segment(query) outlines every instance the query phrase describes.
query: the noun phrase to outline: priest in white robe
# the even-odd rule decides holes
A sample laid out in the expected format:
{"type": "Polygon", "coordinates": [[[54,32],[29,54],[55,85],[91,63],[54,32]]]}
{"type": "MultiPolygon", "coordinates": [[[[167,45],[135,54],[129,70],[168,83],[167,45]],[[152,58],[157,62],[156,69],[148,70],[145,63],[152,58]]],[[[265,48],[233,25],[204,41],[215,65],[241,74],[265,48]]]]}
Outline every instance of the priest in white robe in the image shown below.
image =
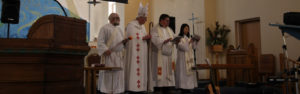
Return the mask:
{"type": "Polygon", "coordinates": [[[155,26],[151,32],[150,33],[152,37],[151,39],[152,45],[151,50],[151,60],[152,76],[154,83],[155,91],[160,91],[164,94],[168,94],[169,89],[175,87],[175,79],[174,75],[176,52],[176,48],[174,44],[170,41],[173,39],[174,35],[173,31],[167,26],[169,26],[169,22],[170,20],[168,15],[166,14],[162,14],[159,19],[159,24],[155,26]]]}
{"type": "Polygon", "coordinates": [[[147,90],[147,75],[148,53],[147,40],[151,40],[151,37],[146,31],[144,24],[147,20],[147,6],[143,7],[141,3],[140,2],[140,7],[138,13],[138,15],[135,20],[132,21],[127,25],[126,30],[126,37],[132,37],[132,40],[130,41],[126,44],[125,67],[125,85],[126,91],[133,94],[138,93],[146,92],[147,90]]]}
{"type": "MultiPolygon", "coordinates": [[[[100,57],[101,55],[101,63],[104,63],[106,67],[120,67],[124,69],[123,56],[123,52],[124,45],[122,45],[128,41],[129,40],[124,38],[124,33],[118,25],[119,25],[120,19],[118,15],[119,14],[113,13],[109,15],[109,21],[110,23],[103,26],[100,31],[98,37],[98,53],[100,57]]],[[[100,71],[99,73],[99,77],[98,90],[99,90],[104,93],[122,93],[125,91],[124,76],[124,70],[118,70],[120,71],[100,71]]]]}
{"type": "Polygon", "coordinates": [[[198,42],[198,41],[192,39],[189,32],[189,26],[186,24],[182,24],[179,35],[181,37],[180,41],[177,45],[177,50],[178,48],[177,54],[176,71],[175,76],[176,84],[176,88],[181,89],[181,91],[183,94],[187,93],[191,93],[190,91],[195,88],[197,87],[197,81],[196,74],[195,70],[191,70],[193,69],[191,68],[195,66],[194,61],[194,53],[193,49],[195,49],[198,42]]]}

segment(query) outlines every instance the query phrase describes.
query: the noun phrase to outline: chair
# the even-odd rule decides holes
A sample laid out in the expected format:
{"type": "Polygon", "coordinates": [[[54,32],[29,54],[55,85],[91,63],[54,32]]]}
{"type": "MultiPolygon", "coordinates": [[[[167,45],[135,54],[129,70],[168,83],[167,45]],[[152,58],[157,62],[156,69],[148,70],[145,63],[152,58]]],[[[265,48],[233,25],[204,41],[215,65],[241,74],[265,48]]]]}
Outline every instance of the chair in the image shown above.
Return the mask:
{"type": "MultiPolygon", "coordinates": [[[[92,73],[86,73],[85,80],[86,78],[85,82],[86,80],[85,85],[86,86],[84,87],[89,88],[87,89],[91,91],[86,91],[86,93],[91,94],[96,94],[95,90],[97,87],[98,80],[97,82],[97,80],[99,71],[92,71],[92,73]]],[[[87,67],[93,67],[100,64],[100,61],[101,57],[97,54],[91,54],[87,56],[87,67]]]]}
{"type": "Polygon", "coordinates": [[[266,80],[266,78],[268,78],[270,76],[274,76],[275,72],[275,56],[272,54],[263,54],[262,56],[261,54],[261,59],[260,59],[261,61],[258,67],[259,74],[263,82],[267,81],[266,80]]]}
{"type": "Polygon", "coordinates": [[[88,66],[92,66],[94,64],[100,64],[100,61],[101,57],[97,54],[92,54],[88,56],[87,59],[88,62],[87,63],[88,66]]]}

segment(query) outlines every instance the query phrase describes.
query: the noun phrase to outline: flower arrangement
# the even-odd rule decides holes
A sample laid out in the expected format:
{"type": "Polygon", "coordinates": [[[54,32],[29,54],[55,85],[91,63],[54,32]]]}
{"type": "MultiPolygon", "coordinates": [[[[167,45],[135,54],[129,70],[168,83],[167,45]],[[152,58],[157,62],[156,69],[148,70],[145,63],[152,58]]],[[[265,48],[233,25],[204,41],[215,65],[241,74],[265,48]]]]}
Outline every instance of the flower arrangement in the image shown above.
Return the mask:
{"type": "Polygon", "coordinates": [[[211,47],[214,48],[215,45],[222,45],[220,46],[223,47],[218,49],[222,49],[227,47],[228,41],[227,36],[230,31],[230,29],[229,29],[224,25],[223,24],[220,28],[220,25],[217,21],[215,25],[216,25],[216,27],[214,31],[213,31],[209,28],[206,29],[206,32],[207,30],[209,36],[207,37],[206,44],[211,47]]]}

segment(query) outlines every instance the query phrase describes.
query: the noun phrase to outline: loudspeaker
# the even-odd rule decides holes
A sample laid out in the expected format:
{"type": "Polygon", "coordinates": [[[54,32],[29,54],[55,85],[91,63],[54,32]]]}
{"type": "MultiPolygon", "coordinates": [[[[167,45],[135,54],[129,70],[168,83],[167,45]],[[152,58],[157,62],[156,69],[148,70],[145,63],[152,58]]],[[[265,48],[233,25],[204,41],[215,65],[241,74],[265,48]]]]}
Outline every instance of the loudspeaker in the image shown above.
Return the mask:
{"type": "Polygon", "coordinates": [[[286,12],[288,13],[284,13],[284,23],[288,25],[300,25],[300,12],[286,12]]]}
{"type": "Polygon", "coordinates": [[[20,4],[20,0],[2,0],[2,8],[1,19],[2,23],[7,23],[18,24],[19,20],[19,16],[20,4]]]}
{"type": "Polygon", "coordinates": [[[171,17],[170,15],[169,20],[170,18],[169,27],[174,31],[172,32],[176,33],[175,30],[176,30],[175,17],[171,17]]]}

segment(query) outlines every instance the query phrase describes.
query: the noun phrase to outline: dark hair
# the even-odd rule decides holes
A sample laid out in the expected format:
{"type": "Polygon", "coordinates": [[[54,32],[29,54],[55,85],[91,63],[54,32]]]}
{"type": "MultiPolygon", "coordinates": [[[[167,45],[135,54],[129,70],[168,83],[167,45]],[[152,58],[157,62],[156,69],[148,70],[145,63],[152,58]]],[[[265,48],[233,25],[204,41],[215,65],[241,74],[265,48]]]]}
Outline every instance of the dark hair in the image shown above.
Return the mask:
{"type": "Polygon", "coordinates": [[[162,26],[160,23],[160,21],[166,19],[164,18],[168,18],[171,17],[167,14],[161,14],[159,18],[159,25],[162,26]]]}
{"type": "Polygon", "coordinates": [[[169,15],[167,14],[161,14],[159,20],[160,21],[166,19],[164,18],[169,18],[169,15]]]}
{"type": "MultiPolygon", "coordinates": [[[[189,25],[184,23],[184,24],[181,25],[179,36],[182,36],[183,38],[184,34],[184,28],[187,27],[188,27],[190,31],[189,25]]],[[[190,37],[190,32],[188,32],[187,37],[190,37]]]]}

